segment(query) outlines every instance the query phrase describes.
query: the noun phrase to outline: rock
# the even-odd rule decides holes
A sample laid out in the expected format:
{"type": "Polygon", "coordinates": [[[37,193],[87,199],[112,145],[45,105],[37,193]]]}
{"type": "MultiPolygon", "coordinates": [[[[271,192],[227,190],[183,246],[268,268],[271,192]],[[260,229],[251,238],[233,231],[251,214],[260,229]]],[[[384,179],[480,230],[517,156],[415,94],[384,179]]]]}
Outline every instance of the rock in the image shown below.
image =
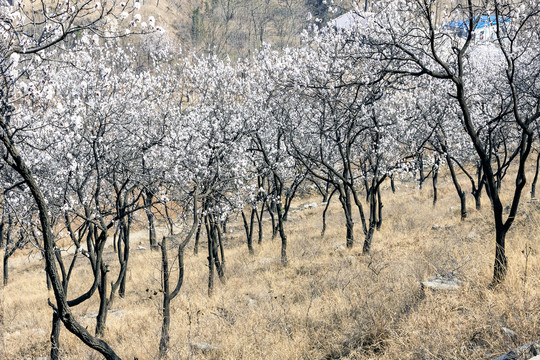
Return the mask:
{"type": "MultiPolygon", "coordinates": [[[[119,315],[123,315],[123,311],[119,309],[112,309],[108,310],[108,315],[114,314],[119,315]]],[[[96,318],[97,318],[98,314],[98,312],[91,312],[82,317],[83,319],[96,318]]]]}
{"type": "Polygon", "coordinates": [[[477,236],[477,234],[473,231],[472,231],[467,235],[467,239],[475,239],[477,236]]]}
{"type": "Polygon", "coordinates": [[[249,308],[253,308],[257,305],[257,301],[255,299],[249,298],[248,302],[248,306],[249,308]]]}
{"type": "Polygon", "coordinates": [[[307,209],[315,207],[316,207],[319,205],[315,202],[311,203],[310,203],[303,206],[303,209],[307,209]]]}
{"type": "Polygon", "coordinates": [[[502,333],[508,335],[512,341],[516,342],[518,335],[512,330],[508,328],[504,327],[502,327],[501,330],[502,333]]]}
{"type": "Polygon", "coordinates": [[[453,206],[448,209],[451,211],[459,210],[462,208],[459,206],[453,206]]]}
{"type": "Polygon", "coordinates": [[[137,250],[144,250],[147,248],[143,246],[141,246],[143,245],[138,245],[137,250]]]}
{"type": "Polygon", "coordinates": [[[532,359],[536,360],[540,359],[540,340],[524,345],[513,350],[504,355],[501,356],[493,360],[532,360],[532,359]]]}
{"type": "Polygon", "coordinates": [[[259,259],[259,264],[261,265],[265,265],[275,263],[276,261],[276,259],[272,258],[264,258],[260,260],[259,259]]]}
{"type": "Polygon", "coordinates": [[[442,226],[435,224],[433,224],[432,229],[433,230],[438,230],[442,228],[442,226]]]}
{"type": "Polygon", "coordinates": [[[460,287],[461,283],[453,274],[443,275],[437,274],[428,280],[421,283],[422,288],[429,288],[433,290],[456,290],[460,287]]]}
{"type": "Polygon", "coordinates": [[[351,255],[350,255],[346,257],[348,258],[347,259],[350,265],[352,265],[356,264],[357,260],[355,256],[351,255]]]}
{"type": "Polygon", "coordinates": [[[333,247],[333,250],[337,252],[345,251],[346,249],[347,248],[343,245],[337,245],[333,247]]]}
{"type": "Polygon", "coordinates": [[[190,343],[190,347],[195,350],[198,350],[204,352],[208,352],[212,351],[219,350],[219,346],[211,344],[204,342],[199,342],[195,343],[190,343]]]}

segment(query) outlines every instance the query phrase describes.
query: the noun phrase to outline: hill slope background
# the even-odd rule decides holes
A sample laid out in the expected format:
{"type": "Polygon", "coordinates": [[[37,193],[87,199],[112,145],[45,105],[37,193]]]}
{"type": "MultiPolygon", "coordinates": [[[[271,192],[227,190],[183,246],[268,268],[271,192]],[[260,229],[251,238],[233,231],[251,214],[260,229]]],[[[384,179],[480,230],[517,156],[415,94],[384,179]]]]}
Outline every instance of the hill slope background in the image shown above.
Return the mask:
{"type": "MultiPolygon", "coordinates": [[[[218,285],[212,298],[207,297],[208,272],[205,249],[201,248],[198,255],[192,255],[192,243],[187,251],[185,280],[179,296],[172,302],[171,341],[170,359],[490,359],[540,337],[540,272],[538,228],[540,221],[539,204],[523,202],[518,219],[508,238],[509,272],[506,282],[495,290],[488,288],[493,262],[492,218],[487,197],[482,211],[472,211],[465,221],[459,221],[458,201],[449,176],[441,177],[438,204],[433,208],[430,188],[417,189],[414,182],[402,182],[394,195],[387,186],[383,191],[384,219],[382,229],[375,234],[373,253],[368,256],[362,255],[360,244],[347,251],[344,245],[344,220],[337,202],[331,204],[326,235],[320,237],[322,206],[308,207],[303,205],[321,201],[319,197],[306,195],[294,204],[296,208],[286,225],[289,236],[289,265],[283,268],[279,261],[279,240],[271,240],[271,229],[265,226],[263,243],[255,248],[255,256],[249,256],[240,218],[233,222],[225,240],[227,283],[218,285]],[[421,290],[420,282],[435,274],[454,274],[464,283],[457,291],[434,292],[421,290]],[[516,331],[516,337],[508,336],[503,327],[516,331]]],[[[124,359],[151,359],[157,357],[161,320],[160,253],[148,250],[144,221],[131,239],[133,251],[130,264],[126,297],[116,299],[108,318],[105,338],[124,359]]],[[[42,260],[21,252],[10,263],[11,279],[4,291],[4,334],[6,359],[33,359],[49,354],[50,310],[47,304],[48,297],[42,260]]],[[[66,331],[61,330],[62,359],[96,359],[100,357],[66,331]]],[[[94,330],[99,298],[96,297],[73,310],[90,332],[94,330]]],[[[88,267],[81,261],[75,270],[70,293],[74,295],[85,290],[81,286],[90,275],[88,267]]],[[[117,271],[114,250],[110,246],[105,250],[113,272],[117,271]]]]}

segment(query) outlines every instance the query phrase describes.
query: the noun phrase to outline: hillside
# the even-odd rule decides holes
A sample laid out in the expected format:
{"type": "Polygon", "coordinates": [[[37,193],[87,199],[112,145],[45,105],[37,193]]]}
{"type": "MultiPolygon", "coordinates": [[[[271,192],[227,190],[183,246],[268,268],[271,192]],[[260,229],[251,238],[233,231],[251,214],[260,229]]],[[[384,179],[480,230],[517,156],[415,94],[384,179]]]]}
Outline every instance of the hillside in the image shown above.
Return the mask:
{"type": "MultiPolygon", "coordinates": [[[[320,197],[306,196],[293,203],[295,209],[286,225],[289,236],[289,266],[283,268],[279,262],[279,240],[271,240],[269,227],[265,227],[263,243],[255,248],[255,256],[248,255],[242,224],[234,221],[225,239],[226,283],[217,285],[214,296],[209,298],[206,293],[208,271],[205,248],[192,255],[192,242],[187,250],[185,280],[179,296],[172,302],[171,343],[170,359],[491,359],[519,345],[538,339],[540,326],[540,271],[538,229],[540,222],[539,204],[523,202],[517,222],[508,237],[509,273],[505,283],[495,290],[488,288],[492,270],[493,252],[491,216],[486,197],[482,211],[472,211],[465,221],[459,221],[458,202],[448,175],[440,179],[440,201],[433,208],[430,188],[418,190],[412,182],[398,183],[398,190],[394,195],[387,186],[383,191],[384,213],[383,227],[375,235],[373,252],[368,256],[362,255],[360,244],[348,251],[344,245],[344,222],[337,202],[331,205],[325,237],[320,236],[322,206],[303,206],[320,202],[320,197]],[[463,284],[457,291],[438,291],[421,290],[420,282],[436,274],[457,276],[463,284]],[[514,330],[517,337],[510,337],[503,328],[514,330]]],[[[105,338],[124,359],[156,359],[160,332],[160,254],[148,251],[146,230],[141,222],[132,236],[132,248],[126,297],[116,299],[109,314],[105,338]]],[[[20,253],[12,260],[10,284],[4,288],[4,339],[7,359],[34,359],[48,355],[51,310],[48,306],[43,262],[36,257],[20,253]]],[[[98,359],[97,355],[63,329],[61,335],[62,359],[98,359]]],[[[98,302],[97,296],[74,309],[74,313],[89,331],[93,331],[98,302]]],[[[90,268],[82,261],[76,269],[70,292],[74,295],[81,292],[90,268]]],[[[115,256],[110,245],[104,253],[116,273],[115,256]]]]}
{"type": "MultiPolygon", "coordinates": [[[[323,21],[336,15],[328,12],[328,6],[319,0],[254,0],[191,0],[179,2],[166,0],[143,1],[141,10],[143,15],[154,15],[158,24],[162,24],[171,37],[177,39],[185,49],[198,51],[213,50],[219,55],[242,56],[247,56],[260,47],[262,43],[270,43],[278,49],[298,44],[300,32],[312,22],[307,20],[309,12],[323,21]]],[[[339,9],[338,14],[345,10],[339,9]]]]}

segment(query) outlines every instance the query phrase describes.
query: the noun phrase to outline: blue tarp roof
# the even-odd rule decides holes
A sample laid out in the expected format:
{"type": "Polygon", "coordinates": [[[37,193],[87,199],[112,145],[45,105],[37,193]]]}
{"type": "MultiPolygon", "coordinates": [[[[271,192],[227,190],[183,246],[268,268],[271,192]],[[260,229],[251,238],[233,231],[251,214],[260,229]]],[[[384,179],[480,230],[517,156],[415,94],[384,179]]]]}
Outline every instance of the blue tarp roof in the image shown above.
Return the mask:
{"type": "MultiPolygon", "coordinates": [[[[483,15],[479,18],[477,15],[473,20],[473,24],[476,23],[475,30],[478,29],[489,26],[495,26],[497,22],[497,17],[494,15],[483,15]]],[[[444,25],[444,28],[450,29],[463,30],[468,31],[470,22],[468,18],[463,20],[454,21],[444,25]]],[[[499,23],[509,22],[511,18],[503,17],[499,17],[499,23]]]]}

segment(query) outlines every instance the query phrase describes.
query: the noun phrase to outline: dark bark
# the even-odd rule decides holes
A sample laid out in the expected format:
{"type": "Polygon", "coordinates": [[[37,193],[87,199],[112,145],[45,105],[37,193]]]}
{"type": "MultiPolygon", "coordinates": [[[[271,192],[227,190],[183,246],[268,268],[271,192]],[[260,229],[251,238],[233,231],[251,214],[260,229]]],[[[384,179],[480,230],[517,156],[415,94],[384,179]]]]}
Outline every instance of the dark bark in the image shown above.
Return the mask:
{"type": "Polygon", "coordinates": [[[9,256],[7,252],[4,252],[3,259],[3,286],[7,286],[9,278],[8,263],[9,256]]]}
{"type": "Polygon", "coordinates": [[[272,207],[267,201],[266,203],[266,207],[271,219],[272,231],[272,240],[274,240],[277,234],[277,230],[278,228],[276,223],[275,216],[274,212],[272,211],[272,207]]]}
{"type": "Polygon", "coordinates": [[[461,213],[461,220],[464,220],[467,216],[466,199],[466,195],[464,191],[462,190],[456,175],[455,169],[453,165],[452,160],[448,154],[446,156],[448,165],[451,175],[454,186],[458,195],[460,199],[461,213]]]}
{"type": "Polygon", "coordinates": [[[214,271],[215,263],[213,247],[213,242],[211,230],[208,218],[208,214],[205,218],[205,223],[207,235],[208,243],[208,265],[209,269],[208,284],[208,295],[210,298],[213,294],[214,286],[214,271]]]}
{"type": "Polygon", "coordinates": [[[51,348],[50,355],[51,360],[56,360],[60,359],[60,343],[59,338],[61,326],[61,320],[56,311],[53,311],[52,326],[50,337],[51,348]]]}
{"type": "Polygon", "coordinates": [[[3,216],[0,222],[0,248],[3,248],[4,246],[4,230],[5,226],[3,216]]]}
{"type": "Polygon", "coordinates": [[[438,157],[437,157],[436,161],[432,168],[432,176],[433,196],[433,206],[435,206],[437,202],[438,198],[438,190],[437,185],[438,185],[439,165],[439,161],[438,157]]]}
{"type": "Polygon", "coordinates": [[[153,197],[153,193],[148,189],[145,190],[145,195],[143,199],[145,207],[145,212],[147,216],[148,222],[149,239],[149,243],[151,250],[157,250],[159,247],[157,243],[155,223],[155,215],[152,210],[153,197]]]}
{"type": "Polygon", "coordinates": [[[282,215],[281,203],[279,202],[278,201],[276,205],[277,209],[278,225],[280,237],[281,239],[281,262],[283,266],[287,266],[288,262],[287,253],[287,238],[284,229],[284,221],[282,215]]]}
{"type": "Polygon", "coordinates": [[[326,214],[330,205],[331,201],[331,200],[333,196],[337,190],[338,189],[334,187],[328,198],[328,200],[325,207],[323,211],[322,218],[322,224],[321,237],[324,236],[326,228],[326,214]]]}
{"type": "Polygon", "coordinates": [[[480,164],[477,164],[477,187],[473,180],[471,180],[472,184],[472,192],[473,196],[475,199],[475,206],[477,210],[481,210],[481,198],[483,187],[485,183],[485,178],[483,174],[481,162],[480,164]]]}
{"type": "Polygon", "coordinates": [[[352,216],[351,192],[347,187],[343,188],[340,188],[339,191],[340,192],[339,197],[345,217],[346,221],[346,244],[347,248],[352,248],[354,244],[354,224],[352,216]]]}
{"type": "Polygon", "coordinates": [[[419,180],[418,178],[419,185],[419,189],[422,189],[425,178],[423,166],[423,155],[421,154],[419,154],[417,159],[417,163],[419,174],[419,180]]]}
{"type": "Polygon", "coordinates": [[[198,253],[199,248],[199,244],[201,232],[202,221],[199,221],[196,232],[195,237],[194,250],[194,254],[197,255],[198,253]]]}
{"type": "MultiPolygon", "coordinates": [[[[159,357],[160,359],[166,356],[168,350],[170,337],[169,331],[170,325],[170,303],[171,299],[169,285],[169,269],[167,247],[167,237],[163,237],[161,245],[161,249],[162,275],[163,297],[162,311],[163,315],[162,322],[162,328],[160,341],[159,346],[159,357]]],[[[181,259],[182,263],[179,265],[183,273],[183,258],[181,259]]]]}
{"type": "Polygon", "coordinates": [[[262,244],[263,236],[263,222],[264,208],[265,210],[264,202],[263,204],[262,202],[260,211],[256,213],[257,217],[256,216],[258,227],[258,243],[259,245],[262,244]]]}
{"type": "Polygon", "coordinates": [[[363,251],[362,249],[363,254],[369,254],[371,250],[372,241],[374,232],[378,222],[377,215],[377,208],[378,206],[376,190],[374,189],[370,190],[369,201],[370,215],[369,222],[369,226],[364,242],[363,247],[363,251]]]}
{"type": "Polygon", "coordinates": [[[494,265],[494,273],[492,283],[494,285],[501,283],[505,279],[507,272],[508,265],[508,261],[507,257],[505,253],[505,243],[506,235],[507,231],[502,227],[500,228],[496,228],[496,249],[494,265]]]}
{"type": "MultiPolygon", "coordinates": [[[[72,313],[67,302],[66,294],[61,281],[56,264],[55,243],[51,222],[49,216],[50,213],[47,202],[36,180],[20,154],[13,139],[8,126],[10,122],[10,115],[3,113],[0,122],[1,131],[0,138],[6,150],[4,160],[8,165],[19,174],[28,188],[37,206],[41,231],[43,239],[43,244],[45,259],[46,271],[50,278],[53,291],[56,302],[55,309],[66,328],[88,346],[99,352],[108,360],[118,360],[120,359],[105,341],[92,336],[88,331],[77,322],[72,313]]],[[[35,49],[35,52],[39,51],[48,45],[44,45],[35,49]]]]}
{"type": "Polygon", "coordinates": [[[100,303],[97,317],[96,322],[96,327],[95,331],[96,337],[102,337],[104,336],[106,320],[108,311],[108,304],[109,302],[107,296],[107,280],[108,266],[102,264],[101,273],[101,279],[100,283],[99,292],[100,303]]]}
{"type": "MultiPolygon", "coordinates": [[[[220,260],[215,262],[218,275],[219,278],[222,283],[225,284],[225,258],[223,242],[222,233],[218,223],[214,221],[215,232],[217,240],[217,243],[219,247],[219,256],[215,256],[215,259],[219,259],[220,260]]],[[[216,249],[216,253],[217,255],[217,251],[216,249]]]]}
{"type": "Polygon", "coordinates": [[[167,355],[170,339],[170,334],[169,330],[170,326],[170,303],[178,294],[183,284],[184,272],[184,262],[183,258],[184,254],[184,250],[191,238],[198,228],[200,229],[200,223],[198,218],[197,201],[197,194],[195,193],[193,197],[193,222],[190,231],[178,246],[177,258],[178,262],[178,277],[176,285],[172,293],[170,290],[170,272],[167,245],[168,241],[168,237],[163,237],[161,245],[162,284],[163,295],[162,312],[163,313],[161,335],[159,346],[159,359],[163,358],[167,355]]]}
{"type": "Polygon", "coordinates": [[[379,231],[382,225],[382,214],[383,204],[381,195],[380,186],[378,186],[377,189],[377,210],[376,225],[376,229],[379,231]]]}
{"type": "Polygon", "coordinates": [[[254,255],[253,243],[253,239],[252,237],[253,233],[254,221],[255,211],[253,207],[251,211],[250,221],[248,224],[248,222],[245,215],[243,209],[241,212],[244,227],[246,235],[247,243],[248,250],[250,255],[254,255]]]}
{"type": "Polygon", "coordinates": [[[537,155],[535,173],[534,178],[531,185],[531,199],[536,199],[536,186],[538,178],[540,163],[540,150],[537,155]]]}

